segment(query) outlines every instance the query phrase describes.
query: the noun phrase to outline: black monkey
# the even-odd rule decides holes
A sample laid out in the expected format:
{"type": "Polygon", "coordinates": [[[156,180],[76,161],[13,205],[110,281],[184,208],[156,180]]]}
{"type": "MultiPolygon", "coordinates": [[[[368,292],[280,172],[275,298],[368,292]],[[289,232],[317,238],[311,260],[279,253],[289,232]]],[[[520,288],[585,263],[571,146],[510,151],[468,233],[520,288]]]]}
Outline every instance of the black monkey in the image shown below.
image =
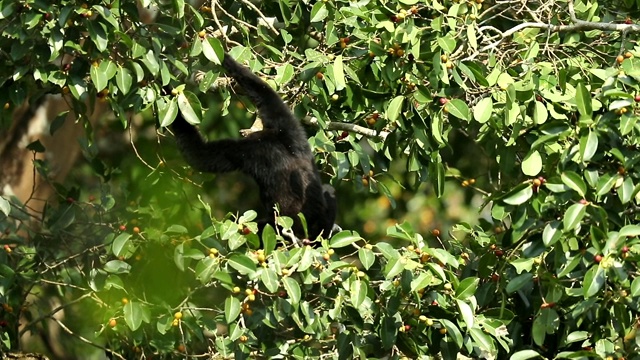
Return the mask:
{"type": "Polygon", "coordinates": [[[334,224],[336,213],[336,202],[333,190],[329,185],[323,186],[304,130],[300,123],[280,97],[271,87],[248,69],[237,62],[226,53],[222,65],[228,75],[234,78],[257,108],[262,122],[262,130],[254,131],[239,139],[227,139],[205,142],[195,127],[190,124],[179,114],[171,126],[179,148],[188,163],[197,171],[217,173],[236,171],[241,171],[251,176],[259,186],[262,203],[270,214],[260,225],[260,230],[267,223],[274,225],[273,206],[278,205],[280,214],[294,219],[294,234],[301,240],[305,235],[297,214],[303,213],[307,223],[308,237],[314,239],[321,234],[328,238],[334,224]]]}

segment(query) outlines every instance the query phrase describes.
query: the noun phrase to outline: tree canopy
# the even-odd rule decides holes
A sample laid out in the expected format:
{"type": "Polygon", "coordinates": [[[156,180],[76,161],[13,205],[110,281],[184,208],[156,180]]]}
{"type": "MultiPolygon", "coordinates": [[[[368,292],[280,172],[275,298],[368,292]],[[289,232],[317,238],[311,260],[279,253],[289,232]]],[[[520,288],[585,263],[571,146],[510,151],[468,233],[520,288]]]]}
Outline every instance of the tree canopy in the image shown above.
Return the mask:
{"type": "MultiPolygon", "coordinates": [[[[209,2],[88,0],[0,0],[0,84],[0,135],[0,184],[6,188],[0,199],[0,300],[1,352],[33,349],[55,356],[110,356],[122,359],[219,357],[252,358],[460,358],[634,358],[640,350],[640,249],[638,217],[640,206],[640,47],[637,42],[640,1],[572,1],[432,0],[213,1],[209,2]],[[225,51],[252,69],[280,93],[306,127],[323,178],[337,189],[341,232],[311,241],[313,246],[296,246],[278,229],[268,228],[257,238],[257,189],[243,177],[196,174],[183,163],[166,129],[179,112],[211,138],[239,137],[238,131],[251,126],[256,109],[238,93],[219,65],[225,51]],[[74,120],[85,129],[81,140],[69,135],[65,141],[78,146],[84,158],[66,179],[54,178],[56,170],[46,156],[52,147],[35,140],[25,148],[34,174],[52,183],[52,197],[41,211],[33,211],[33,197],[7,192],[15,160],[13,135],[32,119],[27,107],[49,106],[54,98],[66,106],[48,119],[52,135],[74,120]],[[26,334],[58,330],[63,350],[25,338],[26,334]]],[[[277,224],[290,229],[293,220],[281,216],[277,224]]]]}

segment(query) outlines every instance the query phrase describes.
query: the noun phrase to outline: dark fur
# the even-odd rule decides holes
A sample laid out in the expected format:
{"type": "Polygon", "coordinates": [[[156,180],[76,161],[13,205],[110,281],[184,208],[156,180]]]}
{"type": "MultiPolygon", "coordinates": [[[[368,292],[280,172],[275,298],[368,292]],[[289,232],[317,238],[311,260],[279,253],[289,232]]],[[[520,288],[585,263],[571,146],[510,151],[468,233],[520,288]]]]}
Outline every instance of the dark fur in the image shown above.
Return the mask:
{"type": "MultiPolygon", "coordinates": [[[[297,214],[304,214],[307,224],[309,238],[314,239],[321,234],[326,237],[330,234],[336,216],[336,203],[332,188],[326,184],[323,188],[305,132],[300,123],[280,97],[272,88],[249,70],[232,59],[229,55],[225,55],[222,65],[228,74],[235,79],[256,106],[263,124],[263,130],[250,133],[246,138],[228,139],[206,142],[202,138],[196,128],[189,124],[179,114],[171,128],[175,135],[179,149],[189,164],[198,171],[217,173],[241,171],[253,177],[260,188],[261,200],[270,215],[277,203],[281,214],[295,219],[294,232],[299,239],[305,237],[297,214]]],[[[275,217],[272,215],[265,221],[273,225],[275,217]]]]}

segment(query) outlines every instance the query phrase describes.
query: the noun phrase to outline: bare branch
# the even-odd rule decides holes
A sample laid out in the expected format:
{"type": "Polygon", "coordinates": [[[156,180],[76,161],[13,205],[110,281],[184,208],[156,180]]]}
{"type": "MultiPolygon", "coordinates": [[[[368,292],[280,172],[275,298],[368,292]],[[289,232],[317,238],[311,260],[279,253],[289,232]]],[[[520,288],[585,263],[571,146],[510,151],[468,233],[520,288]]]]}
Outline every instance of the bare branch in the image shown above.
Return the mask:
{"type": "MultiPolygon", "coordinates": [[[[351,132],[369,137],[378,137],[384,139],[390,134],[386,131],[378,131],[357,125],[349,123],[333,122],[327,122],[325,130],[339,130],[351,132]]],[[[318,119],[314,117],[308,117],[303,118],[303,122],[307,124],[315,126],[320,127],[318,119]]]]}

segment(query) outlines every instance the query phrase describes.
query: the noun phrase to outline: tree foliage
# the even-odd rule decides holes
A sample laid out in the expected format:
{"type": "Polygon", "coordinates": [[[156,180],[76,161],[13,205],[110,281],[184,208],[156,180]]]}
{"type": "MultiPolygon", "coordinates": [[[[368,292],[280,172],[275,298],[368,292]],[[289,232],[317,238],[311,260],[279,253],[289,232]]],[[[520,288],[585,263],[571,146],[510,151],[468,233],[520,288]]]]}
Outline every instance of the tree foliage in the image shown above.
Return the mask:
{"type": "MultiPolygon", "coordinates": [[[[639,1],[423,1],[225,1],[193,5],[182,0],[140,3],[160,9],[152,23],[142,23],[140,8],[128,1],[0,1],[0,57],[6,66],[0,68],[2,123],[8,129],[13,108],[45,94],[63,94],[81,122],[97,101],[107,101],[123,128],[134,127],[130,114],[146,113],[148,125],[157,125],[159,143],[166,144],[162,128],[170,125],[178,111],[193,124],[214,113],[229,116],[235,95],[218,66],[224,50],[253,69],[282,94],[298,116],[310,126],[310,141],[319,165],[336,188],[386,196],[390,204],[410,207],[400,194],[419,195],[426,187],[437,196],[463,191],[470,199],[482,198],[478,215],[472,223],[449,219],[448,233],[418,231],[410,221],[392,224],[374,238],[347,229],[327,239],[312,239],[315,246],[294,246],[280,230],[267,229],[258,240],[255,211],[217,216],[207,201],[198,201],[190,170],[168,163],[159,149],[159,162],[126,175],[133,188],[96,155],[92,124],[86,123],[85,153],[102,182],[98,198],[89,198],[76,187],[58,186],[61,202],[51,205],[36,229],[16,198],[0,197],[5,253],[0,254],[5,349],[16,349],[18,335],[52,319],[61,309],[78,324],[67,331],[121,358],[172,357],[203,354],[248,357],[298,357],[372,358],[385,356],[456,359],[459,354],[474,358],[624,358],[639,352],[640,301],[640,226],[636,225],[639,202],[640,50],[636,38],[640,30],[631,17],[640,9],[639,1]],[[42,314],[29,309],[28,295],[43,292],[54,285],[65,306],[42,314]],[[18,327],[21,314],[32,314],[18,327]]],[[[279,218],[283,230],[291,226],[291,219],[279,218]]],[[[348,203],[339,200],[340,212],[350,212],[348,203]]]]}

